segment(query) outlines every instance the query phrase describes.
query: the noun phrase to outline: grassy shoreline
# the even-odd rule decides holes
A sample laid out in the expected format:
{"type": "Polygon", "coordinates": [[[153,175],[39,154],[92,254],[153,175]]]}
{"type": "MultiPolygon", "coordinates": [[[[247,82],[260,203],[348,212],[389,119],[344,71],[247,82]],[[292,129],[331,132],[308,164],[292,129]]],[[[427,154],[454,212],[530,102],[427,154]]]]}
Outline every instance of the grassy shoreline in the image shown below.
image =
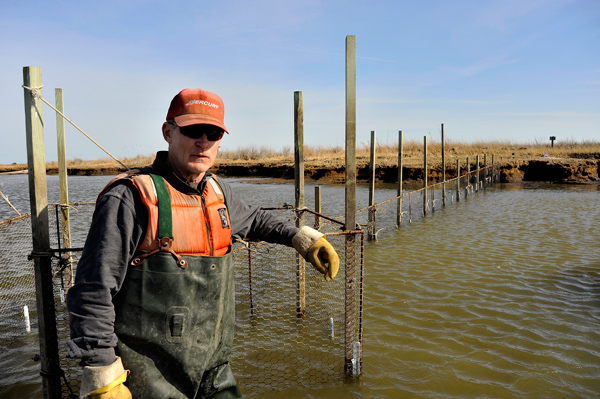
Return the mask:
{"type": "MultiPolygon", "coordinates": [[[[448,140],[445,145],[446,170],[456,169],[456,161],[460,161],[461,169],[465,169],[467,157],[472,166],[478,154],[482,165],[485,155],[489,165],[492,159],[504,169],[519,174],[518,169],[525,175],[528,165],[559,165],[570,170],[575,177],[563,176],[563,180],[588,183],[598,182],[600,164],[600,141],[578,143],[574,142],[554,144],[554,148],[547,144],[531,144],[527,145],[501,141],[467,143],[448,140]]],[[[256,147],[240,148],[234,151],[221,149],[213,169],[218,173],[225,176],[256,176],[288,179],[293,177],[294,155],[290,149],[275,151],[267,147],[256,147]]],[[[315,147],[305,146],[305,168],[309,178],[339,181],[343,173],[345,156],[344,149],[339,147],[315,147]]],[[[70,175],[82,175],[116,174],[124,168],[111,158],[96,160],[82,160],[77,158],[66,162],[70,175]]],[[[378,143],[376,162],[382,182],[386,180],[385,175],[389,175],[398,164],[398,145],[383,145],[378,143]]],[[[402,162],[404,168],[418,170],[424,166],[423,142],[409,141],[404,143],[402,162]]],[[[428,169],[441,171],[441,142],[428,143],[427,154],[428,169]]],[[[154,154],[147,156],[140,155],[120,160],[131,169],[150,165],[154,158],[154,154]]],[[[369,166],[370,151],[368,143],[357,145],[357,169],[361,170],[369,166]]],[[[13,173],[27,170],[27,164],[0,165],[0,173],[13,173]]],[[[49,162],[46,167],[49,174],[57,173],[58,166],[57,162],[49,162]]],[[[415,171],[413,178],[418,180],[418,173],[415,171]]],[[[557,180],[550,176],[549,180],[557,180]]]]}

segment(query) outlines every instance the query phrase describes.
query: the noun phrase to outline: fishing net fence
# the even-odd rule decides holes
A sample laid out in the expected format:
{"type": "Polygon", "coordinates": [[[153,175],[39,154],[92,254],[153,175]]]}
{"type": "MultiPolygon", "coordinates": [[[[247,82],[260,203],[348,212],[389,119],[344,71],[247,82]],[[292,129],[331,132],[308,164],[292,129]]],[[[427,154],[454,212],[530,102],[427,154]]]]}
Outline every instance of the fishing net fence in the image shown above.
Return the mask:
{"type": "MultiPolygon", "coordinates": [[[[417,220],[447,204],[463,199],[497,181],[495,165],[421,189],[415,190],[359,210],[356,215],[358,231],[344,231],[344,217],[332,218],[310,209],[296,210],[290,206],[268,209],[281,217],[291,220],[301,217],[304,224],[312,226],[327,234],[327,238],[340,256],[340,270],[337,278],[327,284],[321,275],[303,261],[292,248],[262,242],[236,242],[233,247],[236,275],[236,329],[231,365],[239,385],[247,397],[254,397],[291,387],[320,387],[338,383],[349,375],[360,373],[362,355],[364,238],[375,239],[380,232],[389,231],[400,224],[417,220]]],[[[0,387],[23,380],[23,363],[29,363],[30,381],[39,381],[39,367],[30,367],[36,362],[38,326],[33,262],[30,256],[32,249],[31,222],[28,215],[0,222],[1,263],[4,267],[3,288],[0,298],[0,352],[5,353],[23,341],[27,352],[8,363],[14,366],[4,372],[0,387]]],[[[77,359],[68,359],[64,346],[69,337],[68,313],[65,304],[65,293],[73,274],[90,225],[94,207],[93,202],[69,205],[72,252],[61,252],[63,229],[60,216],[64,209],[59,205],[49,205],[50,247],[57,249],[52,258],[52,270],[60,367],[64,373],[62,380],[62,396],[68,399],[79,392],[81,369],[77,359]]]]}
{"type": "Polygon", "coordinates": [[[417,221],[428,215],[440,210],[447,205],[464,200],[499,181],[499,164],[493,164],[466,173],[458,177],[431,184],[426,187],[410,191],[405,191],[401,194],[358,210],[356,216],[356,223],[365,230],[366,240],[375,240],[384,235],[405,224],[417,221]]]}
{"type": "MultiPolygon", "coordinates": [[[[356,367],[360,367],[360,353],[352,352],[356,343],[362,343],[362,293],[363,249],[364,243],[362,231],[346,233],[337,225],[322,225],[323,231],[340,256],[340,270],[337,278],[328,282],[290,248],[261,242],[236,242],[233,247],[236,275],[236,331],[231,360],[231,365],[239,385],[246,396],[253,397],[294,386],[314,387],[338,383],[347,377],[348,365],[354,360],[346,358],[348,353],[359,355],[356,367]],[[344,276],[351,272],[352,305],[348,314],[347,288],[344,276]],[[354,238],[351,248],[346,249],[348,237],[354,238]]],[[[30,256],[32,252],[31,218],[27,215],[0,223],[0,237],[3,247],[0,259],[4,268],[3,284],[11,284],[2,291],[0,310],[1,314],[0,349],[3,353],[12,353],[9,349],[24,341],[29,341],[24,350],[0,379],[0,386],[22,383],[40,381],[38,328],[34,266],[30,256]],[[24,376],[24,364],[28,365],[29,376],[24,376]]],[[[71,251],[65,252],[60,205],[49,205],[50,246],[52,250],[52,271],[60,367],[64,375],[61,381],[62,397],[68,398],[78,394],[82,370],[78,360],[68,358],[64,346],[69,337],[69,323],[65,300],[65,294],[84,244],[94,207],[92,203],[70,204],[71,251]]],[[[293,221],[297,213],[289,207],[269,210],[293,221]]]]}

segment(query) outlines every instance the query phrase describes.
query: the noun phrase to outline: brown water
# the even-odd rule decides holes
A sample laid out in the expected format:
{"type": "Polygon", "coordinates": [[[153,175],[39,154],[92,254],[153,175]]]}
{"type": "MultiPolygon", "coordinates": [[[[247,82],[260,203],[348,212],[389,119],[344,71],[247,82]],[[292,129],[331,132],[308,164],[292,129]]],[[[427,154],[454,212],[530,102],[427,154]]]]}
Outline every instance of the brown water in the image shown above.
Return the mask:
{"type": "MultiPolygon", "coordinates": [[[[600,393],[600,192],[596,186],[497,186],[400,229],[388,228],[381,232],[379,242],[368,243],[366,251],[364,349],[364,374],[357,382],[313,390],[293,389],[273,394],[268,397],[309,398],[598,398],[600,393]]],[[[379,219],[394,219],[389,210],[379,219]]]]}
{"type": "MultiPolygon", "coordinates": [[[[398,230],[393,227],[393,204],[377,216],[385,228],[379,235],[379,241],[368,243],[366,250],[363,376],[349,383],[337,381],[322,387],[290,389],[263,395],[272,398],[532,398],[599,398],[600,387],[600,192],[597,186],[528,186],[497,185],[458,203],[453,203],[424,219],[417,217],[398,230]]],[[[0,369],[0,398],[38,397],[41,391],[38,378],[39,366],[31,362],[32,340],[26,336],[16,341],[23,343],[3,348],[0,369]]],[[[265,199],[265,185],[239,184],[235,188],[250,202],[293,203],[293,185],[270,185],[265,199]]],[[[343,198],[343,187],[323,187],[323,198],[343,198]]],[[[338,216],[343,206],[337,201],[327,200],[324,214],[338,216]]],[[[393,190],[379,190],[377,201],[393,197],[393,190]]],[[[366,190],[359,188],[359,207],[365,206],[366,190]]],[[[79,201],[90,200],[80,195],[79,201]]]]}
{"type": "Polygon", "coordinates": [[[526,189],[509,188],[490,190],[478,198],[448,208],[442,213],[402,229],[368,248],[369,272],[366,278],[365,375],[363,382],[365,397],[430,397],[567,398],[600,398],[600,194],[596,188],[526,189]]]}

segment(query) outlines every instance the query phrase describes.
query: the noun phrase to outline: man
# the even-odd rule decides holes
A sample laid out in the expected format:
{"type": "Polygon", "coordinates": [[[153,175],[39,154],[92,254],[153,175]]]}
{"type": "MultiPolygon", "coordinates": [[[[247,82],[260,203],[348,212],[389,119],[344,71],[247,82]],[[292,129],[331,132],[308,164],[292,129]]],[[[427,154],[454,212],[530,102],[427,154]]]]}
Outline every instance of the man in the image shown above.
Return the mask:
{"type": "Polygon", "coordinates": [[[127,172],[115,178],[99,196],[88,236],[78,267],[74,286],[68,291],[67,304],[70,313],[71,339],[67,344],[68,356],[81,358],[84,368],[80,396],[92,398],[229,398],[242,397],[228,364],[235,321],[234,274],[231,253],[232,236],[255,239],[292,246],[329,280],[336,276],[339,265],[338,255],[322,234],[308,227],[299,228],[258,208],[249,206],[233,193],[229,185],[208,172],[215,160],[220,142],[225,132],[223,101],[216,94],[198,89],[184,89],[172,99],[162,131],[169,150],[158,152],[152,167],[127,172]]]}

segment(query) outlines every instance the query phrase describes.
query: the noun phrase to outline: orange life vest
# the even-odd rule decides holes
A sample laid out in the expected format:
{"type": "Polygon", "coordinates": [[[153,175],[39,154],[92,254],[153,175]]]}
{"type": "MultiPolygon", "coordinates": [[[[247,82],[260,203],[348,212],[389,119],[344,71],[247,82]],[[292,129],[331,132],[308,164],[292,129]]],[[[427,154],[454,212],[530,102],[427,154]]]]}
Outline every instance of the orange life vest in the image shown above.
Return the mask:
{"type": "MultiPolygon", "coordinates": [[[[160,176],[153,175],[163,181],[157,181],[161,186],[166,187],[170,201],[172,217],[172,236],[168,246],[169,251],[174,255],[223,256],[229,251],[231,244],[231,226],[224,195],[214,176],[209,177],[206,184],[202,195],[193,195],[181,193],[160,176]]],[[[143,203],[148,211],[148,223],[145,236],[138,247],[138,251],[153,252],[165,249],[160,246],[166,246],[159,235],[159,198],[155,181],[151,175],[136,170],[132,170],[118,176],[107,186],[120,179],[127,178],[132,181],[139,192],[143,203]]],[[[135,257],[131,264],[139,264],[135,257]]]]}

